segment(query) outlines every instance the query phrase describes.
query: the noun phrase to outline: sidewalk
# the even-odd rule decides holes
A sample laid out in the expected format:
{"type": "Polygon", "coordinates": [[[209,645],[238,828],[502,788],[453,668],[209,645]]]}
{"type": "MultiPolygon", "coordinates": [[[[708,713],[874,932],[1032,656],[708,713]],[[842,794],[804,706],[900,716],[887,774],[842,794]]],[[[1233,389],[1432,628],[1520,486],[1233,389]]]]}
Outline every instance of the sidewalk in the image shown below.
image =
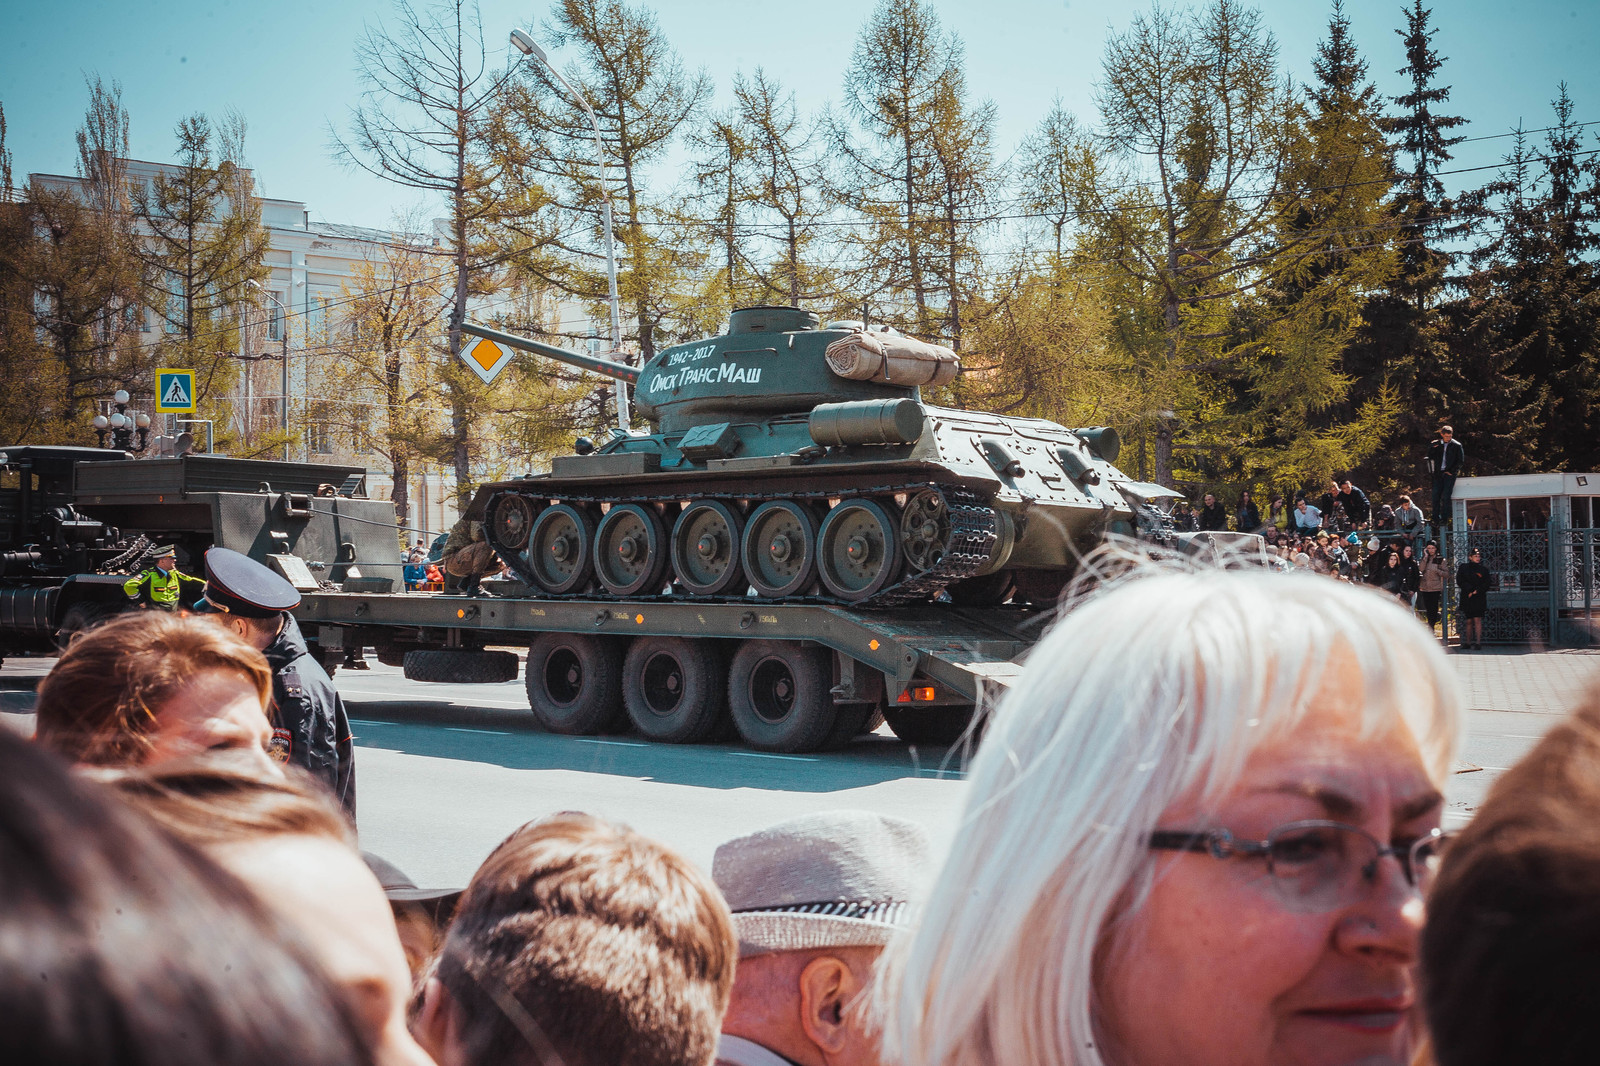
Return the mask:
{"type": "Polygon", "coordinates": [[[1465,652],[1452,652],[1451,659],[1456,668],[1467,709],[1561,715],[1570,710],[1587,686],[1600,680],[1600,650],[1566,649],[1534,651],[1512,648],[1465,652]]]}

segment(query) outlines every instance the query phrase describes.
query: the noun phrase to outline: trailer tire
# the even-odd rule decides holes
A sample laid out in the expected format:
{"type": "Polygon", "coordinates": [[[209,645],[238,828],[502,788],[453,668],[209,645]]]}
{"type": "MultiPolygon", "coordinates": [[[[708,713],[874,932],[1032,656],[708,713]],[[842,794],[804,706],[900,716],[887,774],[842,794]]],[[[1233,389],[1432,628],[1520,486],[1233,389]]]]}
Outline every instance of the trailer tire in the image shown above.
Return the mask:
{"type": "Polygon", "coordinates": [[[827,650],[786,641],[747,641],[734,657],[729,674],[730,715],[743,741],[756,750],[789,753],[817,750],[825,744],[833,732],[838,716],[832,697],[832,666],[827,650]]]}
{"type": "Polygon", "coordinates": [[[865,732],[870,732],[868,725],[877,714],[879,705],[873,703],[837,704],[835,726],[822,745],[823,750],[836,750],[844,748],[865,732]]]}
{"type": "Polygon", "coordinates": [[[973,720],[973,708],[958,707],[931,707],[920,709],[889,707],[884,709],[883,714],[890,727],[898,738],[907,743],[946,746],[957,743],[965,736],[973,720]]]}
{"type": "Polygon", "coordinates": [[[403,667],[405,658],[409,651],[402,645],[390,643],[385,643],[374,646],[375,656],[381,664],[392,667],[403,667]]]}
{"type": "Polygon", "coordinates": [[[621,680],[624,655],[621,643],[614,639],[583,634],[543,633],[529,647],[525,679],[530,706],[539,723],[550,732],[571,735],[592,735],[623,730],[628,724],[622,701],[621,680]]]}
{"type": "Polygon", "coordinates": [[[712,642],[675,637],[649,636],[634,639],[625,658],[622,677],[623,704],[637,733],[651,740],[669,743],[696,743],[709,739],[726,716],[727,671],[722,657],[712,642]]]}
{"type": "Polygon", "coordinates": [[[404,675],[407,680],[423,682],[472,684],[495,683],[515,680],[518,666],[517,657],[513,652],[453,649],[416,650],[406,653],[403,662],[404,675]]]}

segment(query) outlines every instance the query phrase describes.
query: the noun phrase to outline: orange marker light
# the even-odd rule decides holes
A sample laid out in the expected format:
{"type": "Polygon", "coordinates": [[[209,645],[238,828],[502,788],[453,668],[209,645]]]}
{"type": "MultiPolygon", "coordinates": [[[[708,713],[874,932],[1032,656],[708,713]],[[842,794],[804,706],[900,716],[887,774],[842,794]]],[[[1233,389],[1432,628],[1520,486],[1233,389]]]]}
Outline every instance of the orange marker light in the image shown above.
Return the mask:
{"type": "Polygon", "coordinates": [[[458,609],[457,614],[457,618],[464,618],[465,613],[463,609],[458,609]]]}
{"type": "Polygon", "coordinates": [[[897,703],[922,702],[930,702],[936,699],[936,689],[932,686],[916,686],[903,691],[897,699],[897,703]]]}
{"type": "Polygon", "coordinates": [[[878,640],[872,639],[869,643],[869,648],[874,651],[878,650],[880,646],[878,640]]]}
{"type": "Polygon", "coordinates": [[[635,620],[637,624],[643,624],[644,619],[642,614],[637,614],[635,620]]]}

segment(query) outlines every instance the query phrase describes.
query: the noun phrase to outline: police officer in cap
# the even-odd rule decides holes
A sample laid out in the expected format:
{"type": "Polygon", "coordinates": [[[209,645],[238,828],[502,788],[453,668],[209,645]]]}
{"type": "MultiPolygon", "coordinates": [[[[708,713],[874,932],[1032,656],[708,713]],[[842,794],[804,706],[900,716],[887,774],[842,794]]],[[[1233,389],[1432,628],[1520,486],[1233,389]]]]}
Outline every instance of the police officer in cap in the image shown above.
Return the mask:
{"type": "Polygon", "coordinates": [[[294,618],[288,612],[300,603],[300,594],[287,580],[244,554],[216,546],[205,555],[207,586],[198,610],[218,614],[225,625],[264,654],[272,668],[275,705],[274,756],[307,769],[331,788],[353,821],[356,811],[353,739],[345,706],[322,665],[310,653],[294,618]]]}
{"type": "Polygon", "coordinates": [[[154,560],[154,564],[124,583],[123,587],[126,594],[144,606],[152,606],[169,611],[175,610],[178,604],[181,587],[184,582],[201,583],[202,579],[185,574],[177,569],[175,546],[168,545],[155,548],[148,552],[146,557],[154,560]]]}

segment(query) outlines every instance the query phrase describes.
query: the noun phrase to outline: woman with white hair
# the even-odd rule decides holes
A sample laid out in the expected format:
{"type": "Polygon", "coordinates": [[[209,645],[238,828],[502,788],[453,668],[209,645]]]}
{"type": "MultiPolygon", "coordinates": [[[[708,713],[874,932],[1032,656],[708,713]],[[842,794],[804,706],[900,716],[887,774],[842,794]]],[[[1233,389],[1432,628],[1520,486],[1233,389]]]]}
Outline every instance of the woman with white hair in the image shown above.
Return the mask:
{"type": "Polygon", "coordinates": [[[1442,795],[1459,732],[1459,701],[1449,664],[1425,628],[1397,604],[1313,575],[1220,571],[1137,573],[1086,597],[1035,647],[1027,670],[1000,707],[970,768],[965,817],[914,936],[892,947],[881,981],[886,1060],[910,1066],[1254,1066],[1406,1063],[1420,1038],[1415,973],[1424,892],[1439,856],[1442,795]]]}

